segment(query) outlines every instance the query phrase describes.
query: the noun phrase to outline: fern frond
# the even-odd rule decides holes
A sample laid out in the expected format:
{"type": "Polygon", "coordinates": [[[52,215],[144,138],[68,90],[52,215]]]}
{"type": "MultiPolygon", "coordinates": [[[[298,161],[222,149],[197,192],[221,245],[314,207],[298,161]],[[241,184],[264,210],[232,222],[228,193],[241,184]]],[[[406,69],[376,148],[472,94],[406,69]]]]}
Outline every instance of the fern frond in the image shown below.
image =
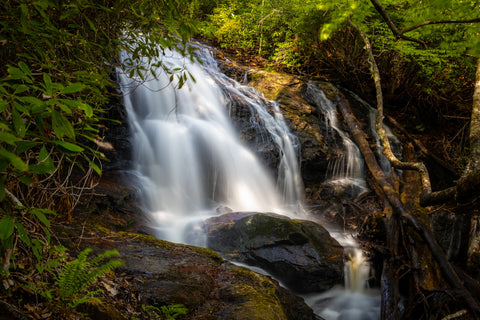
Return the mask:
{"type": "MultiPolygon", "coordinates": [[[[109,272],[113,271],[117,267],[123,265],[123,261],[118,259],[113,259],[101,264],[104,259],[119,255],[118,251],[114,250],[110,250],[96,256],[91,261],[87,261],[87,256],[94,250],[87,248],[80,253],[76,259],[66,264],[60,274],[57,282],[59,289],[61,298],[64,300],[83,301],[80,299],[74,300],[74,296],[76,295],[94,283],[102,276],[109,272]]],[[[86,298],[90,296],[90,293],[83,297],[86,298]]],[[[77,305],[84,302],[73,303],[77,305]]]]}

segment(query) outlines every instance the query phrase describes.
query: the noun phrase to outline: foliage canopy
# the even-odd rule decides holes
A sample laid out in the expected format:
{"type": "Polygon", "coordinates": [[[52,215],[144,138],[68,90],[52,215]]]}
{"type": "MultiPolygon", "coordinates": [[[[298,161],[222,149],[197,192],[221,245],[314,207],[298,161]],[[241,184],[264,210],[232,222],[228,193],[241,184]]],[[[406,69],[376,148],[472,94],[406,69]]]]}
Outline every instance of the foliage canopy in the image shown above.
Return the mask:
{"type": "MultiPolygon", "coordinates": [[[[83,191],[93,185],[95,175],[101,175],[102,161],[106,160],[100,148],[102,144],[101,129],[106,124],[103,109],[112,95],[115,82],[112,78],[115,70],[129,70],[141,74],[146,71],[138,62],[155,57],[165,48],[174,48],[186,55],[190,52],[185,44],[195,29],[187,3],[177,0],[5,0],[0,3],[0,73],[0,275],[8,279],[12,268],[44,278],[48,278],[52,265],[60,263],[59,257],[52,260],[52,250],[49,226],[55,210],[65,216],[71,214],[83,191]],[[129,54],[130,60],[119,62],[118,56],[123,50],[129,54]],[[30,263],[12,263],[25,253],[31,256],[25,260],[30,263]]],[[[164,72],[180,77],[184,75],[164,67],[164,72]]],[[[8,290],[13,281],[5,279],[4,289],[8,290]]]]}

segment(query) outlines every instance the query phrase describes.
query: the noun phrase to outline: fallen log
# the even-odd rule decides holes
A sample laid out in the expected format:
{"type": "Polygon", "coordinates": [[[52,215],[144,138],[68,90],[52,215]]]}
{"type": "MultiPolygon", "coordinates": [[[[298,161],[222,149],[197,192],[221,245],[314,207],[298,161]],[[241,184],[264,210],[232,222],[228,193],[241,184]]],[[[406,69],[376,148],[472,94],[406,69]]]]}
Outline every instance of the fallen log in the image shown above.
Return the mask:
{"type": "MultiPolygon", "coordinates": [[[[416,231],[426,243],[440,270],[445,280],[451,287],[455,293],[462,297],[475,319],[480,319],[480,308],[479,304],[465,287],[427,226],[426,226],[407,211],[400,199],[399,195],[388,181],[368,143],[366,136],[353,113],[348,102],[342,94],[338,92],[337,99],[337,105],[349,129],[353,139],[359,148],[363,156],[367,166],[375,182],[380,188],[374,188],[374,190],[381,190],[382,194],[377,195],[381,198],[387,198],[393,210],[392,216],[387,217],[387,233],[389,248],[393,254],[397,253],[399,249],[398,231],[401,224],[406,223],[416,231]]],[[[381,313],[387,315],[395,311],[391,309],[392,301],[382,301],[382,308],[389,309],[381,313]]],[[[389,294],[388,299],[398,299],[392,298],[389,294]]]]}

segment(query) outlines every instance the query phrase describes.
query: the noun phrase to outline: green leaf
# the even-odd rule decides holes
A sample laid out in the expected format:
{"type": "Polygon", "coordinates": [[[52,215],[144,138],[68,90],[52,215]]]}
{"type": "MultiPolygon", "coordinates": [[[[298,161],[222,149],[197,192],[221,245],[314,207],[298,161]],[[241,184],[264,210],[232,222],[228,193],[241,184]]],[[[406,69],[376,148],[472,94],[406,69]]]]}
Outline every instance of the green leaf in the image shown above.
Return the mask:
{"type": "Polygon", "coordinates": [[[19,157],[11,152],[1,147],[0,148],[0,157],[2,157],[6,159],[17,169],[21,171],[25,171],[28,169],[28,165],[19,157]]]}
{"type": "Polygon", "coordinates": [[[50,227],[50,221],[44,214],[41,209],[34,208],[30,210],[29,213],[35,215],[46,227],[50,227]]]}
{"type": "Polygon", "coordinates": [[[15,86],[14,96],[15,95],[17,95],[22,93],[30,89],[29,88],[29,87],[23,84],[19,84],[21,85],[15,86]]]}
{"type": "Polygon", "coordinates": [[[27,96],[25,97],[18,97],[17,99],[25,104],[26,104],[30,107],[29,108],[33,114],[37,114],[43,112],[47,106],[45,102],[35,97],[31,96],[27,96]]]}
{"type": "Polygon", "coordinates": [[[89,118],[93,116],[93,110],[91,106],[89,104],[81,103],[80,107],[79,108],[84,111],[86,116],[89,118]]]}
{"type": "Polygon", "coordinates": [[[81,147],[75,144],[63,141],[52,141],[52,143],[65,149],[76,153],[84,151],[84,148],[81,147]]]}
{"type": "Polygon", "coordinates": [[[21,61],[22,62],[18,62],[20,63],[18,64],[20,68],[26,75],[31,76],[31,72],[28,66],[25,62],[21,61]]]}
{"type": "Polygon", "coordinates": [[[33,141],[20,141],[16,143],[17,147],[16,152],[19,154],[24,152],[39,144],[39,142],[33,141]]]}
{"type": "Polygon", "coordinates": [[[102,172],[101,170],[94,162],[89,160],[88,158],[87,160],[88,162],[94,171],[100,176],[101,176],[102,172]]]}
{"type": "Polygon", "coordinates": [[[0,131],[0,141],[2,141],[6,143],[11,145],[15,145],[15,142],[22,140],[18,137],[10,133],[2,131],[0,131]]]}
{"type": "Polygon", "coordinates": [[[71,124],[66,117],[65,117],[56,111],[54,109],[52,112],[52,127],[54,131],[56,136],[60,139],[62,139],[65,135],[70,138],[73,139],[75,138],[75,133],[73,128],[71,124]]]}
{"type": "Polygon", "coordinates": [[[17,135],[22,138],[25,136],[26,132],[26,128],[22,118],[18,112],[16,109],[12,110],[12,118],[15,128],[17,135]]]}
{"type": "Polygon", "coordinates": [[[17,109],[19,111],[28,115],[30,114],[30,110],[29,106],[26,106],[22,104],[15,101],[14,104],[15,109],[17,109]]]}
{"type": "Polygon", "coordinates": [[[49,96],[51,96],[53,95],[52,84],[51,78],[49,74],[47,73],[43,73],[43,77],[45,86],[45,94],[49,96]]]}
{"type": "Polygon", "coordinates": [[[72,112],[72,110],[66,105],[58,101],[55,101],[55,105],[59,107],[63,112],[67,114],[71,114],[72,112]]]}
{"type": "Polygon", "coordinates": [[[35,179],[29,176],[24,174],[25,175],[22,175],[18,176],[18,179],[24,184],[28,186],[29,185],[35,181],[35,179]]]}
{"type": "Polygon", "coordinates": [[[9,104],[8,102],[4,100],[0,100],[0,112],[2,112],[6,110],[8,108],[9,104]]]}
{"type": "Polygon", "coordinates": [[[0,240],[4,241],[11,237],[13,233],[14,229],[14,220],[11,216],[7,215],[0,220],[0,240]]]}
{"type": "Polygon", "coordinates": [[[9,66],[7,70],[10,75],[10,77],[6,79],[8,80],[12,79],[15,80],[23,80],[28,83],[32,83],[32,80],[21,70],[15,67],[9,66]]]}
{"type": "Polygon", "coordinates": [[[18,221],[16,221],[15,224],[19,237],[23,242],[29,246],[31,246],[31,242],[27,232],[26,231],[23,225],[18,221]]]}
{"type": "Polygon", "coordinates": [[[62,94],[70,94],[82,91],[86,86],[85,84],[81,83],[73,83],[69,85],[62,90],[61,91],[62,94]]]}
{"type": "Polygon", "coordinates": [[[46,149],[44,145],[40,151],[39,156],[38,163],[29,166],[29,170],[31,173],[38,174],[43,174],[50,173],[56,169],[56,168],[53,161],[49,155],[47,150],[46,149]]]}
{"type": "Polygon", "coordinates": [[[0,202],[4,200],[5,198],[5,183],[7,176],[8,175],[1,175],[0,178],[0,202]]]}

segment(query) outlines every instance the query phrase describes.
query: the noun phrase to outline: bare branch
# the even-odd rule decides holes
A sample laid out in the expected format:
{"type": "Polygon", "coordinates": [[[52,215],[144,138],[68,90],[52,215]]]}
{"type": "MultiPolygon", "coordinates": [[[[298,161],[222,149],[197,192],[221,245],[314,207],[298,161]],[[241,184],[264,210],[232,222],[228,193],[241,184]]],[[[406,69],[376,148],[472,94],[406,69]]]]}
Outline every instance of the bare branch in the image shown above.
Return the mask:
{"type": "MultiPolygon", "coordinates": [[[[426,21],[418,24],[408,28],[403,29],[400,33],[402,35],[409,32],[427,25],[442,24],[457,24],[476,23],[480,23],[480,18],[471,18],[473,19],[457,20],[446,20],[426,21]]],[[[377,1],[375,0],[370,0],[373,1],[377,1]]]]}

